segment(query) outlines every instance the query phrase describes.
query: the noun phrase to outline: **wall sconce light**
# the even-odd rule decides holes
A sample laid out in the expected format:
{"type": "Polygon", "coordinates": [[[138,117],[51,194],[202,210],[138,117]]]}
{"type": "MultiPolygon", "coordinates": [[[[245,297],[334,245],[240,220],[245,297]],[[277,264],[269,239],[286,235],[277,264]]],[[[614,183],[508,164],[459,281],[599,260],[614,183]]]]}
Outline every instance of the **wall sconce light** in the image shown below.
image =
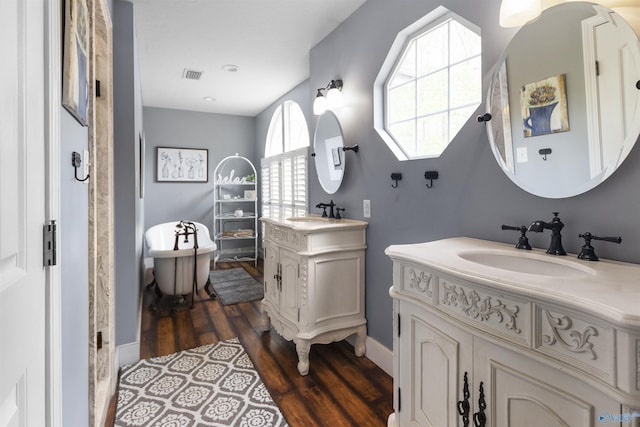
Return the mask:
{"type": "Polygon", "coordinates": [[[313,104],[313,111],[314,115],[321,115],[327,110],[333,110],[341,107],[343,103],[341,90],[343,86],[343,80],[332,80],[326,87],[317,89],[317,94],[313,104]]]}
{"type": "Polygon", "coordinates": [[[541,14],[542,9],[541,0],[502,0],[499,15],[499,22],[502,27],[519,27],[536,18],[541,14]]]}

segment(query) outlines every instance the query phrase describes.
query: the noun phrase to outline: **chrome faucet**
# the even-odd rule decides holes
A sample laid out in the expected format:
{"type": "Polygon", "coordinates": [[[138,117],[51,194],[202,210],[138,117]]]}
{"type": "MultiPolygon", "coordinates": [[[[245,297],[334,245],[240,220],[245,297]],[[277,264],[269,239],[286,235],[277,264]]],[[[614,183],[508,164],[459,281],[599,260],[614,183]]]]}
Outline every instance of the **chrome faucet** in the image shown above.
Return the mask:
{"type": "Polygon", "coordinates": [[[558,216],[558,212],[553,212],[554,217],[550,223],[538,220],[531,223],[527,231],[537,232],[541,232],[547,229],[551,230],[551,243],[546,253],[554,255],[566,255],[566,251],[562,248],[561,234],[560,232],[564,226],[564,225],[558,216]]]}

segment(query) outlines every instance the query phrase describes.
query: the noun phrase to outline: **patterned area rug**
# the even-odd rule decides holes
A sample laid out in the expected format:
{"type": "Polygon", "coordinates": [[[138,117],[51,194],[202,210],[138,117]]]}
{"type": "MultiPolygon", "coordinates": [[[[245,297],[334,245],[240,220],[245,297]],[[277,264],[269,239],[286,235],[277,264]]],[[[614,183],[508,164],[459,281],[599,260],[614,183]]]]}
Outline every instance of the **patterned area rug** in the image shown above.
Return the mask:
{"type": "Polygon", "coordinates": [[[263,285],[258,282],[248,273],[242,268],[231,268],[233,269],[215,270],[210,272],[210,279],[216,294],[223,305],[230,305],[250,301],[261,300],[264,296],[264,292],[263,285]]]}
{"type": "Polygon", "coordinates": [[[144,426],[163,427],[214,426],[280,427],[288,425],[259,376],[247,354],[237,338],[160,357],[145,359],[123,368],[120,376],[115,427],[144,426]]]}

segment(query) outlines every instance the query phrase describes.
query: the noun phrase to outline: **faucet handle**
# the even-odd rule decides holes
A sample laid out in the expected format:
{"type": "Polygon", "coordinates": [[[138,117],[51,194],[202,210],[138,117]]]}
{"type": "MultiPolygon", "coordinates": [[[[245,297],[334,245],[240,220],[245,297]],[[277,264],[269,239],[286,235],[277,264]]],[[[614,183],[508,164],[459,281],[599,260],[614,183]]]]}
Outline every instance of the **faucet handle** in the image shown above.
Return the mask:
{"type": "Polygon", "coordinates": [[[342,219],[342,216],[340,215],[340,211],[345,211],[345,208],[340,208],[336,206],[335,211],[336,209],[335,219],[342,219]]]}
{"type": "Polygon", "coordinates": [[[527,227],[523,225],[524,226],[514,226],[502,225],[501,228],[503,230],[509,230],[520,231],[521,235],[516,245],[516,249],[532,250],[527,237],[526,238],[527,227]]]}
{"type": "Polygon", "coordinates": [[[326,209],[328,206],[324,203],[318,203],[316,206],[316,208],[322,208],[323,210],[322,217],[327,217],[326,209]]]}
{"type": "Polygon", "coordinates": [[[591,245],[591,240],[598,240],[610,242],[619,244],[622,240],[621,237],[599,237],[594,235],[589,232],[582,233],[578,236],[585,239],[585,245],[582,246],[581,251],[576,258],[591,261],[598,261],[599,257],[595,253],[595,249],[591,245]]]}

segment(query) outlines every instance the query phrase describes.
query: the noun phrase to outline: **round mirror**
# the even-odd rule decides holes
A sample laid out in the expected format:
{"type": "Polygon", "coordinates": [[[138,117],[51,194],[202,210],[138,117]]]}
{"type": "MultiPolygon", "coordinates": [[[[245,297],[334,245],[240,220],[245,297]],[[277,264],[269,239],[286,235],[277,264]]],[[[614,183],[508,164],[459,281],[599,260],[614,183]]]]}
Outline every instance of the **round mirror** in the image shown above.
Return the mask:
{"type": "Polygon", "coordinates": [[[605,7],[584,2],[569,2],[547,9],[537,20],[522,27],[510,43],[498,64],[488,96],[488,105],[492,118],[488,123],[487,129],[493,152],[502,169],[513,182],[529,193],[548,198],[563,198],[578,195],[595,187],[611,175],[628,155],[640,133],[640,43],[635,33],[620,15],[605,7]]]}
{"type": "Polygon", "coordinates": [[[344,144],[342,130],[337,118],[334,113],[328,110],[319,117],[316,127],[314,138],[315,164],[318,178],[321,185],[325,192],[332,194],[338,190],[342,182],[345,165],[345,153],[343,149],[344,144]]]}

